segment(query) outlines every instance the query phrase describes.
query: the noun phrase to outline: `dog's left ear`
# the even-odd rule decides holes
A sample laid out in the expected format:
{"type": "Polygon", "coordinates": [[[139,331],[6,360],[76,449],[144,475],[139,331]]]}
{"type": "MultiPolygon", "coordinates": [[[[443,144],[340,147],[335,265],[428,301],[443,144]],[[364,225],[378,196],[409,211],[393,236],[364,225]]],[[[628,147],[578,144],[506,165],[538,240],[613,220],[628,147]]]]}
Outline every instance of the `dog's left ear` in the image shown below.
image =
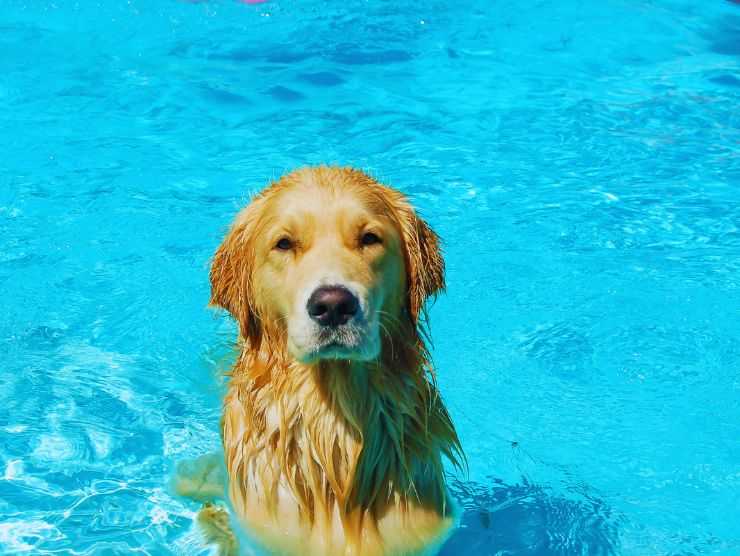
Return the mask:
{"type": "Polygon", "coordinates": [[[396,194],[394,203],[400,226],[401,233],[404,244],[408,285],[408,309],[414,322],[418,322],[424,311],[424,305],[427,299],[443,290],[445,286],[444,273],[444,262],[438,236],[425,221],[421,218],[403,195],[396,194]]]}
{"type": "Polygon", "coordinates": [[[239,324],[241,336],[254,344],[259,342],[260,333],[251,290],[250,270],[252,263],[252,258],[250,242],[250,229],[253,224],[253,207],[251,206],[243,210],[237,217],[234,223],[214,255],[210,271],[211,293],[210,305],[225,308],[239,324]]]}

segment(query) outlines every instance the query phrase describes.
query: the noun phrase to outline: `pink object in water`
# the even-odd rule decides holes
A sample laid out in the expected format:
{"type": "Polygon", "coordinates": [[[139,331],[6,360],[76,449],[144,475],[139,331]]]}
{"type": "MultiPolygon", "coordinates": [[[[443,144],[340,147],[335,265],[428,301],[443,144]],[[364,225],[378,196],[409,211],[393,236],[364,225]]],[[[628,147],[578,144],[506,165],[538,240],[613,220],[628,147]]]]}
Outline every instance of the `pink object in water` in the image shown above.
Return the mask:
{"type": "Polygon", "coordinates": [[[264,3],[268,0],[239,0],[243,3],[248,4],[257,4],[264,3]]]}

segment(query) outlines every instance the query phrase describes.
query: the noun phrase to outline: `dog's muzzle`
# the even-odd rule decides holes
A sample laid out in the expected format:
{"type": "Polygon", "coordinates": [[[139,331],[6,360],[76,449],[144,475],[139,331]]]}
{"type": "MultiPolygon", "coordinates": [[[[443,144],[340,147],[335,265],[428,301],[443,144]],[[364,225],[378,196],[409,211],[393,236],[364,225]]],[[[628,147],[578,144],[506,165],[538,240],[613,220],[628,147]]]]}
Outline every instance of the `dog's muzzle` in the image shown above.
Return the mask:
{"type": "Polygon", "coordinates": [[[360,360],[369,360],[377,357],[380,349],[380,341],[377,317],[373,312],[363,289],[359,285],[324,281],[315,285],[313,289],[306,291],[302,308],[288,323],[288,346],[294,356],[306,364],[321,359],[360,360]]]}

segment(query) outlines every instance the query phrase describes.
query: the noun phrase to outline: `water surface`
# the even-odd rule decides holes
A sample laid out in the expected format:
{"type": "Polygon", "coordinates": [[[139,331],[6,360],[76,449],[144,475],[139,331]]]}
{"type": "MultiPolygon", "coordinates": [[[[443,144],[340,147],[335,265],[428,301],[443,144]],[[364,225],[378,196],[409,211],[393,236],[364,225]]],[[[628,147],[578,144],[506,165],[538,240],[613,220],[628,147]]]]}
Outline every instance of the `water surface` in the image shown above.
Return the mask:
{"type": "Polygon", "coordinates": [[[3,554],[205,554],[191,521],[197,506],[169,495],[165,481],[173,462],[217,448],[223,366],[236,330],[225,316],[207,309],[209,259],[237,209],[270,180],[299,165],[323,162],[355,165],[406,192],[445,240],[449,290],[432,309],[434,353],[441,388],[469,456],[470,474],[450,481],[466,512],[444,555],[687,555],[740,553],[740,52],[740,7],[730,2],[644,1],[317,2],[56,2],[7,0],[0,17],[0,550],[3,554]]]}

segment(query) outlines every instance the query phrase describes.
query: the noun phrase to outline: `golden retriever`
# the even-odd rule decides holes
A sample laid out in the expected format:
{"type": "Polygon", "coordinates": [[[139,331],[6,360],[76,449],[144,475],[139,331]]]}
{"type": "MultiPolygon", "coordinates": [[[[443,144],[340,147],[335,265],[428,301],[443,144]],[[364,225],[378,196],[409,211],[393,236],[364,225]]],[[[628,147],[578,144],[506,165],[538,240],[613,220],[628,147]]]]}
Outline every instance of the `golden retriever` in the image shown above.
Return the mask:
{"type": "Polygon", "coordinates": [[[444,266],[437,237],[401,194],[355,169],[323,166],[294,170],[266,188],[239,214],[216,253],[211,267],[212,304],[226,309],[238,321],[242,348],[232,371],[223,410],[222,433],[228,479],[228,496],[234,516],[250,537],[275,554],[321,556],[326,555],[381,556],[435,553],[453,524],[452,504],[444,482],[443,456],[458,465],[463,457],[456,432],[437,390],[424,341],[424,301],[444,288],[444,266]]]}

